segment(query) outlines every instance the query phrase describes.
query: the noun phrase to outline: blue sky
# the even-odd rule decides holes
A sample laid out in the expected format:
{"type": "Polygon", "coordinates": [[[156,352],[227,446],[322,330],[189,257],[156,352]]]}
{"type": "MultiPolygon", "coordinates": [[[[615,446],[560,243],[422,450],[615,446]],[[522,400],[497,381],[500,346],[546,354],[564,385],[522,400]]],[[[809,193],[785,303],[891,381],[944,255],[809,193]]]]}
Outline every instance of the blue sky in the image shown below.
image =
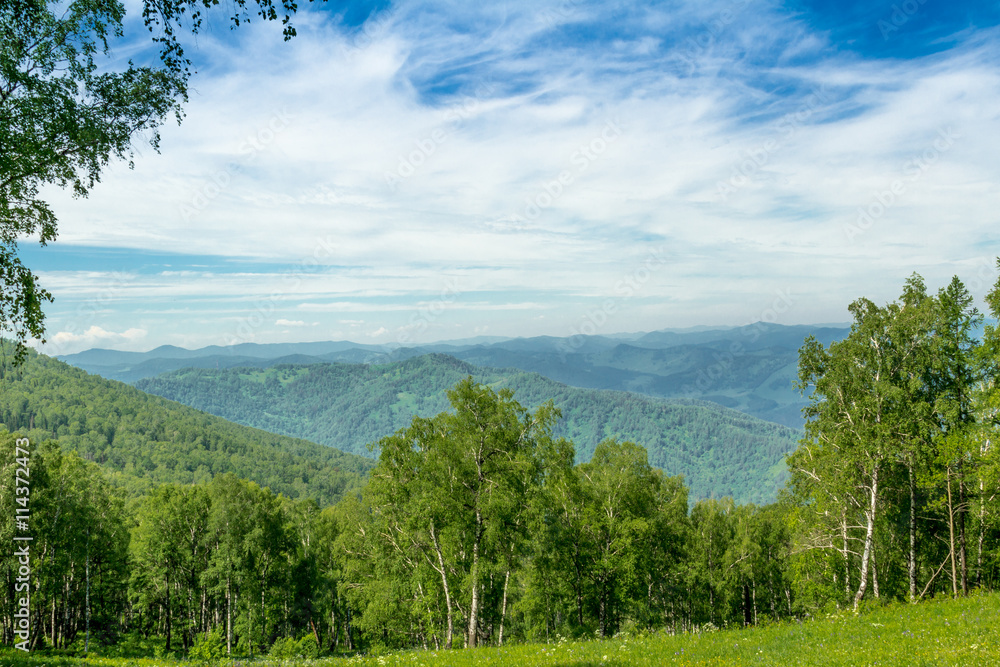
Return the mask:
{"type": "MultiPolygon", "coordinates": [[[[222,12],[187,47],[197,69],[184,123],[164,127],[160,155],[139,144],[134,170],[114,163],[88,198],[76,200],[58,189],[46,193],[60,219],[60,240],[43,249],[25,242],[22,253],[57,300],[48,307],[48,354],[67,354],[91,347],[143,350],[164,344],[198,347],[213,344],[341,339],[402,344],[483,335],[522,336],[641,331],[698,325],[741,325],[760,320],[790,324],[846,321],[852,299],[892,300],[913,270],[935,288],[957,273],[980,298],[996,280],[995,259],[1000,253],[1000,10],[993,3],[908,0],[904,2],[670,2],[635,4],[570,0],[474,4],[420,1],[305,5],[295,19],[298,37],[283,43],[278,26],[255,22],[231,32],[222,12]]],[[[114,50],[119,61],[149,54],[147,37],[137,30],[114,50]]]]}

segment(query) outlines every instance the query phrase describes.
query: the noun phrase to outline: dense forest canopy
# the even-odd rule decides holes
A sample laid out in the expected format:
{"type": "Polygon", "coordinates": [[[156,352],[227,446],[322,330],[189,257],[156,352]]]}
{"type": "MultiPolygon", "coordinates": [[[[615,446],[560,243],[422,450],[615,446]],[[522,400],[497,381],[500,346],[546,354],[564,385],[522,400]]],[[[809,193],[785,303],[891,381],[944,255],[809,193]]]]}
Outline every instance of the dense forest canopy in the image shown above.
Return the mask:
{"type": "MultiPolygon", "coordinates": [[[[1000,333],[995,324],[986,324],[981,341],[973,336],[983,319],[967,289],[957,277],[935,295],[929,295],[922,279],[915,273],[906,283],[899,300],[882,307],[862,298],[850,306],[855,322],[849,337],[826,348],[809,338],[800,353],[800,385],[811,392],[806,438],[789,460],[791,497],[797,501],[798,515],[806,527],[801,538],[824,577],[817,578],[814,596],[849,596],[855,609],[871,588],[872,595],[920,599],[937,587],[964,594],[973,586],[996,586],[998,461],[995,443],[999,394],[1000,333]]],[[[986,297],[992,318],[1000,316],[1000,282],[986,297]]]]}
{"type": "Polygon", "coordinates": [[[708,402],[658,399],[632,393],[573,388],[531,372],[477,367],[444,354],[431,354],[387,364],[337,364],[281,365],[268,368],[185,369],[138,382],[137,387],[236,422],[333,446],[348,452],[369,455],[368,444],[408,424],[415,413],[425,418],[451,408],[445,392],[468,375],[495,389],[511,388],[522,404],[532,409],[551,399],[562,414],[553,426],[554,434],[573,440],[578,462],[588,461],[601,441],[610,437],[632,440],[646,448],[651,465],[672,475],[683,474],[694,498],[731,496],[739,502],[774,502],[787,474],[782,459],[793,450],[800,433],[708,402]]]}

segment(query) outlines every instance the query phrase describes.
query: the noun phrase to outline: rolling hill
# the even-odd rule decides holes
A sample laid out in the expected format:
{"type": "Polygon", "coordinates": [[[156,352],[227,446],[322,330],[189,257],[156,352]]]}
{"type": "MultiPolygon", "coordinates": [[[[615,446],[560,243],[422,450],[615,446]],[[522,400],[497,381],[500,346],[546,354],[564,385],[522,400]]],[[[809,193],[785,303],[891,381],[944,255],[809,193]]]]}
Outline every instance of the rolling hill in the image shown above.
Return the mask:
{"type": "Polygon", "coordinates": [[[241,425],[141,391],[129,385],[95,376],[52,358],[31,352],[25,364],[15,369],[0,367],[0,429],[25,434],[34,441],[51,439],[108,469],[114,482],[134,493],[142,493],[163,482],[192,483],[205,482],[217,474],[230,472],[291,497],[312,497],[323,504],[333,503],[347,491],[360,486],[374,461],[326,446],[241,425]]]}
{"type": "Polygon", "coordinates": [[[740,502],[765,502],[773,500],[786,475],[783,455],[795,448],[798,432],[715,404],[687,399],[667,401],[632,393],[574,388],[519,369],[480,368],[444,354],[430,354],[385,364],[344,364],[276,365],[265,368],[185,369],[137,382],[140,388],[240,423],[333,446],[357,454],[368,453],[367,445],[408,424],[415,413],[427,417],[449,408],[445,391],[467,375],[496,388],[510,387],[521,404],[531,409],[551,398],[564,415],[555,432],[575,441],[578,460],[588,460],[599,441],[610,436],[635,441],[648,449],[650,463],[670,474],[684,474],[693,498],[731,495],[740,502]]]}

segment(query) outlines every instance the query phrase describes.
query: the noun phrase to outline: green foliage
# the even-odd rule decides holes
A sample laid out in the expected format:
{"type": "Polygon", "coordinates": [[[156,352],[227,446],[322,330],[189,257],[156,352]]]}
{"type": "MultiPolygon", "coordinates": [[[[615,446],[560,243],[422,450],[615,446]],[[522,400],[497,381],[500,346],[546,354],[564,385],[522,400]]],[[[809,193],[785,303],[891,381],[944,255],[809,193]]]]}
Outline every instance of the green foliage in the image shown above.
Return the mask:
{"type": "Polygon", "coordinates": [[[996,530],[996,478],[992,475],[990,438],[995,436],[996,422],[990,402],[996,386],[996,353],[993,327],[987,327],[982,345],[971,335],[982,321],[966,288],[957,277],[931,297],[922,280],[916,273],[906,283],[899,300],[882,307],[862,298],[849,307],[856,320],[848,337],[827,347],[810,338],[801,350],[800,387],[812,390],[805,440],[789,460],[792,496],[800,506],[799,556],[792,560],[814,605],[833,598],[858,606],[866,596],[917,599],[936,592],[967,593],[971,586],[996,576],[990,564],[996,530]]]}
{"type": "Polygon", "coordinates": [[[66,451],[74,450],[110,471],[112,481],[134,494],[146,492],[163,483],[203,483],[220,474],[230,472],[292,497],[313,497],[327,505],[361,484],[362,477],[371,466],[370,460],[321,445],[240,426],[157,397],[151,396],[126,385],[91,375],[49,357],[29,352],[24,364],[18,368],[0,367],[0,426],[26,434],[34,442],[52,438],[66,451]]]}
{"type": "Polygon", "coordinates": [[[667,401],[628,393],[571,388],[532,373],[474,367],[444,355],[434,354],[384,365],[332,364],[226,369],[186,369],[136,383],[139,388],[243,424],[334,446],[349,452],[366,453],[368,444],[407,425],[415,413],[426,418],[449,408],[446,391],[468,375],[495,389],[511,388],[525,406],[537,407],[551,399],[563,416],[554,428],[554,434],[574,441],[580,461],[588,460],[599,443],[609,437],[625,438],[641,444],[648,451],[650,464],[672,475],[683,474],[694,498],[732,496],[740,502],[766,502],[774,500],[785,478],[784,455],[795,448],[796,431],[709,403],[686,400],[667,401]]]}
{"type": "Polygon", "coordinates": [[[358,624],[370,631],[382,628],[383,640],[401,646],[412,642],[414,615],[428,625],[420,634],[436,629],[444,645],[450,648],[466,623],[465,644],[475,647],[488,626],[502,636],[510,572],[524,536],[527,500],[539,483],[547,451],[552,450],[551,428],[557,414],[549,404],[530,414],[514,400],[511,390],[496,391],[476,383],[469,376],[447,393],[454,413],[441,413],[431,419],[414,418],[410,426],[380,440],[380,460],[364,493],[371,505],[370,531],[380,536],[368,541],[370,570],[362,573],[372,584],[358,584],[354,593],[358,605],[364,609],[358,624]]]}
{"type": "Polygon", "coordinates": [[[573,443],[551,437],[549,430],[556,414],[550,404],[530,416],[507,389],[497,393],[468,377],[449,393],[455,411],[413,420],[410,427],[380,441],[380,460],[360,501],[347,500],[338,546],[346,555],[341,586],[352,607],[358,609],[357,626],[374,645],[400,648],[424,645],[453,646],[462,626],[468,627],[465,645],[562,636],[611,636],[626,628],[635,633],[670,627],[677,631],[711,622],[721,626],[790,616],[790,584],[784,573],[790,542],[785,506],[762,509],[746,506],[734,511],[732,500],[698,502],[688,518],[688,491],[680,478],[668,478],[650,466],[645,449],[634,443],[608,439],[599,444],[590,461],[573,466],[573,443]]]}
{"type": "Polygon", "coordinates": [[[314,659],[318,657],[320,653],[320,648],[314,636],[310,634],[306,634],[298,641],[291,637],[280,638],[272,645],[268,653],[268,657],[279,659],[314,659]]]}
{"type": "Polygon", "coordinates": [[[286,637],[284,638],[279,638],[271,647],[267,654],[272,658],[283,659],[289,659],[299,657],[297,654],[298,643],[293,637],[286,637]]]}
{"type": "Polygon", "coordinates": [[[133,565],[131,587],[134,592],[134,609],[140,613],[152,615],[161,613],[165,621],[166,635],[164,650],[171,650],[172,633],[189,637],[197,632],[198,627],[194,618],[189,617],[177,627],[177,617],[181,615],[185,601],[176,595],[179,590],[197,590],[197,584],[207,566],[208,550],[204,542],[207,534],[210,497],[205,488],[163,485],[143,500],[138,512],[136,525],[132,533],[131,548],[133,565]]]}
{"type": "Polygon", "coordinates": [[[626,626],[649,629],[670,624],[670,606],[682,593],[682,561],[689,546],[687,524],[687,491],[680,478],[666,478],[648,464],[645,450],[633,443],[608,440],[599,445],[592,460],[575,468],[557,467],[551,471],[535,501],[531,531],[534,536],[531,559],[527,565],[526,586],[517,608],[525,616],[527,636],[536,638],[551,633],[575,637],[614,635],[626,626]]]}
{"type": "MultiPolygon", "coordinates": [[[[37,236],[42,246],[57,237],[56,214],[40,196],[46,186],[54,185],[70,189],[75,197],[86,196],[112,160],[131,160],[137,138],[159,149],[159,128],[172,113],[180,122],[190,71],[178,34],[201,28],[203,10],[217,4],[206,0],[146,0],[141,4],[143,21],[161,50],[161,65],[138,67],[129,60],[125,69],[111,67],[113,41],[124,36],[126,6],[117,0],[78,0],[55,2],[48,0],[21,0],[0,3],[0,164],[0,335],[13,335],[15,362],[23,362],[28,338],[43,339],[45,318],[40,305],[52,298],[17,255],[18,241],[37,236]]],[[[260,18],[277,20],[279,7],[273,0],[254,0],[260,18]]],[[[294,0],[281,0],[285,39],[295,34],[289,19],[296,8],[294,0]]],[[[248,19],[246,3],[241,2],[232,17],[235,26],[248,19]]]]}
{"type": "Polygon", "coordinates": [[[198,660],[208,662],[214,662],[222,660],[226,655],[226,649],[225,638],[220,627],[216,627],[204,634],[200,634],[195,637],[193,645],[189,653],[189,657],[194,660],[198,660]]]}
{"type": "MultiPolygon", "coordinates": [[[[99,466],[62,452],[51,441],[29,449],[31,490],[28,523],[31,551],[30,596],[35,648],[82,655],[87,631],[90,635],[90,653],[117,657],[166,656],[188,653],[196,660],[213,661],[221,656],[260,655],[289,631],[309,634],[281,643],[296,656],[315,657],[325,648],[335,647],[346,628],[335,620],[345,611],[336,594],[341,554],[335,550],[338,517],[331,507],[321,511],[313,500],[294,501],[226,473],[206,485],[163,485],[125,510],[121,490],[111,487],[99,466]]],[[[0,559],[0,585],[12,601],[23,561],[11,550],[0,559]]],[[[10,494],[0,494],[0,537],[9,543],[26,531],[12,521],[15,506],[10,494]]],[[[5,460],[0,472],[1,488],[13,488],[14,453],[13,436],[0,437],[5,460]]],[[[0,606],[0,626],[12,627],[14,606],[0,606]]]]}
{"type": "MultiPolygon", "coordinates": [[[[54,608],[84,610],[86,601],[100,599],[102,603],[93,607],[88,621],[93,642],[114,642],[120,629],[118,619],[127,602],[129,520],[121,492],[110,485],[100,469],[73,453],[64,454],[51,442],[29,443],[27,455],[16,456],[14,436],[0,432],[0,489],[15,489],[16,469],[28,469],[28,494],[17,497],[28,502],[16,503],[14,493],[0,493],[0,538],[8,545],[16,544],[14,536],[31,536],[30,551],[35,558],[31,566],[32,581],[18,580],[20,562],[13,548],[6,549],[0,560],[0,584],[11,602],[22,595],[24,585],[29,585],[31,611],[37,614],[54,608]],[[16,508],[26,511],[27,518],[18,515],[27,526],[17,526],[14,520],[16,508]]],[[[87,620],[77,615],[70,621],[61,615],[59,636],[49,644],[55,648],[67,649],[88,630],[87,620]]],[[[14,612],[12,606],[5,605],[0,612],[5,617],[14,612]]]]}

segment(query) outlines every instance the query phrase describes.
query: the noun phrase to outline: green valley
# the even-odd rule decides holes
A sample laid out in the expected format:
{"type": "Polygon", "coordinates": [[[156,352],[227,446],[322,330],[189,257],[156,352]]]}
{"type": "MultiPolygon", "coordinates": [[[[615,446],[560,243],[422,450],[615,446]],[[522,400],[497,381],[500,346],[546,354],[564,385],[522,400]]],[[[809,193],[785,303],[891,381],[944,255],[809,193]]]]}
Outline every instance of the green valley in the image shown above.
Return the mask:
{"type": "Polygon", "coordinates": [[[184,368],[222,369],[240,367],[266,367],[285,364],[362,363],[389,363],[433,353],[445,354],[477,366],[517,369],[534,373],[573,387],[627,391],[659,398],[682,398],[709,401],[796,429],[803,428],[802,409],[808,401],[794,388],[798,351],[807,335],[826,343],[845,337],[848,329],[842,326],[788,326],[758,322],[742,327],[653,332],[620,336],[580,335],[560,338],[547,336],[507,339],[472,339],[404,347],[360,344],[342,341],[277,344],[243,343],[226,347],[214,346],[191,350],[166,345],[143,353],[95,349],[60,357],[64,361],[107,378],[132,383],[184,368]]]}
{"type": "Polygon", "coordinates": [[[554,431],[574,441],[579,461],[588,461],[599,441],[611,436],[634,441],[647,448],[650,463],[670,475],[683,474],[694,498],[732,496],[739,502],[770,502],[786,478],[783,456],[795,448],[798,432],[712,403],[682,399],[669,401],[632,393],[573,388],[536,374],[513,369],[480,368],[443,354],[430,354],[384,365],[342,364],[280,365],[267,368],[184,369],[136,383],[139,388],[245,425],[319,442],[351,453],[366,454],[368,445],[408,424],[413,415],[429,416],[448,408],[445,391],[467,375],[493,388],[512,388],[518,401],[531,409],[551,399],[563,414],[554,431]]]}

